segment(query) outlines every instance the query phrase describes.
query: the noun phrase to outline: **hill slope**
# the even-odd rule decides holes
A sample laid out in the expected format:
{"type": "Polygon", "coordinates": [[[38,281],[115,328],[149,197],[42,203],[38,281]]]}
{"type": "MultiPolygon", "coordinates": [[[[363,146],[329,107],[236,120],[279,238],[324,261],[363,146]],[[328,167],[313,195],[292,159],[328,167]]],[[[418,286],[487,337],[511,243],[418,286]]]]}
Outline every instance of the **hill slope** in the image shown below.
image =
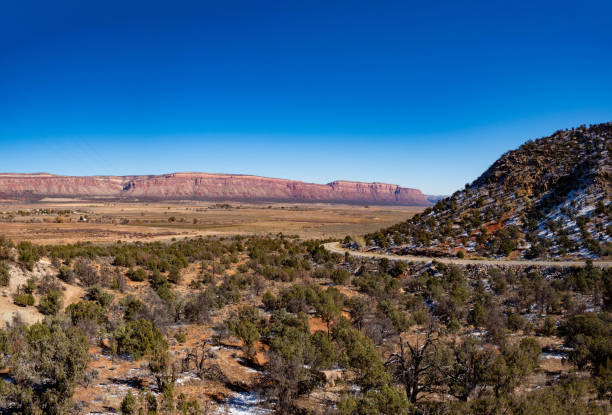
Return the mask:
{"type": "Polygon", "coordinates": [[[0,174],[0,199],[38,200],[47,197],[103,198],[114,199],[149,200],[265,201],[292,202],[318,202],[391,205],[426,206],[432,205],[420,190],[381,183],[366,183],[346,181],[336,181],[326,184],[318,184],[289,180],[243,175],[194,173],[175,173],[155,176],[93,176],[89,177],[61,176],[46,174],[0,174]]]}
{"type": "Polygon", "coordinates": [[[463,253],[498,257],[503,256],[534,258],[563,257],[577,257],[596,258],[609,255],[612,238],[612,206],[610,202],[612,135],[612,122],[588,127],[559,131],[550,136],[526,143],[516,150],[507,152],[473,183],[407,221],[365,237],[368,244],[409,253],[423,253],[445,255],[463,253]]]}

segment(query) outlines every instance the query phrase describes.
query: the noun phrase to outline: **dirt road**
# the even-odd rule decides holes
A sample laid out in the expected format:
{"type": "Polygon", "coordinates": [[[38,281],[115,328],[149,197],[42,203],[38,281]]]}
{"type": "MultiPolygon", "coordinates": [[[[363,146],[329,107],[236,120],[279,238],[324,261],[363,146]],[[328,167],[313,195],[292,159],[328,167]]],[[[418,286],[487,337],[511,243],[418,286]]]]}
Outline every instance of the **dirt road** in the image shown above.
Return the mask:
{"type": "MultiPolygon", "coordinates": [[[[469,265],[480,265],[519,266],[542,266],[571,267],[584,266],[586,261],[553,261],[531,260],[512,260],[490,259],[476,260],[478,259],[465,259],[442,257],[444,258],[437,258],[418,256],[386,254],[367,252],[355,251],[344,248],[337,242],[330,242],[323,245],[328,251],[344,255],[346,251],[352,256],[377,259],[384,258],[409,262],[430,262],[434,260],[446,264],[469,265]]],[[[606,268],[612,266],[612,261],[596,261],[592,264],[597,267],[606,268]]]]}

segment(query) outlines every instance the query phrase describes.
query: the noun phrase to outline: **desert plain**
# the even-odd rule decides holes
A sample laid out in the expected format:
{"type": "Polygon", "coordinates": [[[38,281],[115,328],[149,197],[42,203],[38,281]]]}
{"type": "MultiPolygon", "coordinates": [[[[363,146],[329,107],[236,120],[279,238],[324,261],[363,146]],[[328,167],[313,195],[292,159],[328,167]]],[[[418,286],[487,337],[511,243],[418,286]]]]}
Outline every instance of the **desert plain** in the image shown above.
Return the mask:
{"type": "Polygon", "coordinates": [[[179,238],[215,235],[276,234],[296,235],[302,238],[313,239],[341,238],[347,235],[358,236],[406,220],[425,207],[401,206],[378,206],[313,203],[296,204],[280,203],[211,203],[194,201],[153,203],[95,201],[72,199],[48,199],[33,203],[0,203],[0,234],[17,242],[25,240],[40,244],[59,244],[85,242],[98,243],[168,240],[179,238]]]}

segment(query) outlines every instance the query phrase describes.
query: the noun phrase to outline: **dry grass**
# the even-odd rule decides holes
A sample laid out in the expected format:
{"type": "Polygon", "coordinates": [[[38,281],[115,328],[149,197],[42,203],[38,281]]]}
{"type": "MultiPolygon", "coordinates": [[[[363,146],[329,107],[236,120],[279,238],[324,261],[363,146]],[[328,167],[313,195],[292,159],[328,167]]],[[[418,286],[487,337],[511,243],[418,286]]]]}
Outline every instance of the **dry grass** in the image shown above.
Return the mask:
{"type": "Polygon", "coordinates": [[[126,241],[163,240],[193,236],[278,233],[295,234],[305,238],[339,238],[348,235],[358,235],[378,230],[409,218],[423,209],[419,207],[335,205],[331,204],[244,204],[219,205],[212,203],[104,203],[71,201],[63,203],[55,201],[35,204],[6,204],[0,206],[0,234],[17,241],[26,240],[43,244],[71,243],[80,242],[108,243],[120,240],[126,241]],[[71,210],[69,215],[47,215],[35,214],[20,216],[17,211],[31,212],[36,209],[71,210]],[[87,222],[78,221],[82,216],[87,218],[87,222]]]}

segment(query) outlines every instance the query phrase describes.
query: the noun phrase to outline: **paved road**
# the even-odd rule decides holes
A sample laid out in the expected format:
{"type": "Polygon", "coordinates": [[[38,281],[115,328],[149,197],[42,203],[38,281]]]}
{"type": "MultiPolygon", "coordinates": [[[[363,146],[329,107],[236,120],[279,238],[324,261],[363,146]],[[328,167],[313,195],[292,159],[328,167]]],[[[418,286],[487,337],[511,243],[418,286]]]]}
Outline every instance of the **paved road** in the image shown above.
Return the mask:
{"type": "MultiPolygon", "coordinates": [[[[398,260],[410,262],[430,262],[434,259],[439,262],[448,264],[469,265],[503,265],[536,266],[547,266],[566,267],[585,266],[585,261],[551,261],[529,260],[512,260],[490,259],[477,260],[471,259],[447,258],[449,257],[436,258],[420,256],[385,254],[378,253],[355,251],[347,249],[342,247],[339,242],[330,242],[323,245],[328,251],[344,255],[346,251],[352,256],[376,259],[385,258],[392,260],[398,260]]],[[[612,261],[595,261],[592,265],[604,268],[612,266],[612,261]]]]}

